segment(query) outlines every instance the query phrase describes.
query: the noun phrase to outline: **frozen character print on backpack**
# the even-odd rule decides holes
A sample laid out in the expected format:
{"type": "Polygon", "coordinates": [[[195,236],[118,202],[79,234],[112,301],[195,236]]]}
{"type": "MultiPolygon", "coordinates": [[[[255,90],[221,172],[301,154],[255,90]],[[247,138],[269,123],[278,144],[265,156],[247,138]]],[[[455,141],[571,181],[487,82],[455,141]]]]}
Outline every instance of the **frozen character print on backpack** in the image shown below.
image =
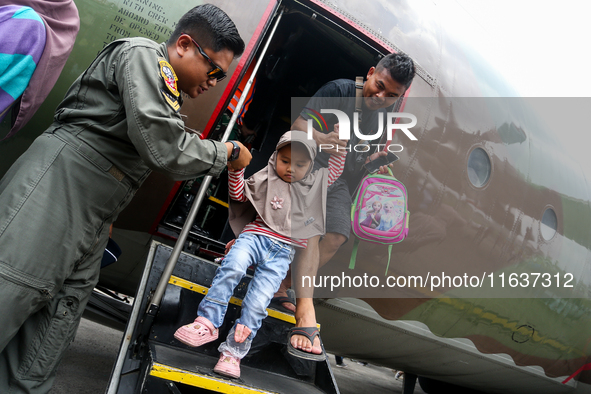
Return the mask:
{"type": "MultiPolygon", "coordinates": [[[[376,200],[371,203],[371,208],[368,209],[366,213],[366,219],[359,225],[367,227],[374,229],[378,227],[380,223],[381,218],[381,214],[382,204],[380,200],[376,200]]],[[[365,208],[367,209],[368,204],[365,208]]]]}
{"type": "Polygon", "coordinates": [[[352,232],[356,236],[350,262],[349,268],[354,269],[359,241],[380,244],[388,246],[388,260],[386,274],[389,267],[392,245],[400,242],[405,239],[408,233],[408,227],[409,213],[407,209],[407,195],[405,186],[393,176],[390,170],[388,175],[371,174],[364,177],[356,193],[355,200],[351,208],[351,216],[352,232]]]}
{"type": "Polygon", "coordinates": [[[402,218],[402,212],[399,210],[395,210],[393,201],[389,201],[384,204],[384,213],[381,217],[379,227],[378,225],[377,230],[384,231],[393,231],[395,226],[402,218]]]}

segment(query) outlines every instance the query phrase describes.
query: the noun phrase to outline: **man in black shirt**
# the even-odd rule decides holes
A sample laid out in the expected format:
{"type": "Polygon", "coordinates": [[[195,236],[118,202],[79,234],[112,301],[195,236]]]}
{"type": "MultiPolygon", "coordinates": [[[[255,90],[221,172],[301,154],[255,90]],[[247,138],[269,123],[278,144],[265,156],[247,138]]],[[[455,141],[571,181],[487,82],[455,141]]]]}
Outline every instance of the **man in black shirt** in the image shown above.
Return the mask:
{"type": "MultiPolygon", "coordinates": [[[[314,276],[319,266],[324,265],[348,239],[351,225],[350,220],[351,196],[364,174],[363,164],[387,153],[386,151],[366,152],[356,152],[352,149],[350,154],[344,149],[348,142],[339,139],[339,126],[337,117],[333,115],[324,116],[328,128],[324,132],[314,129],[313,137],[319,146],[327,147],[331,145],[334,149],[322,149],[316,158],[315,167],[326,167],[330,153],[347,154],[343,175],[328,190],[326,217],[326,236],[309,239],[307,248],[296,255],[294,269],[295,286],[297,297],[297,307],[295,311],[297,334],[293,333],[290,339],[291,353],[304,358],[321,354],[320,340],[311,336],[300,335],[304,328],[316,327],[316,321],[312,298],[314,289],[304,289],[301,282],[302,275],[314,276]]],[[[379,132],[378,120],[386,108],[390,107],[406,92],[416,74],[413,60],[403,54],[390,54],[382,59],[375,67],[371,67],[367,75],[367,79],[363,85],[362,113],[360,129],[362,134],[370,136],[379,132]]],[[[339,109],[347,114],[352,125],[354,117],[356,89],[354,80],[340,79],[326,84],[317,91],[292,126],[292,130],[307,130],[307,121],[310,117],[310,109],[318,112],[322,109],[339,109]]],[[[350,146],[355,146],[361,142],[352,132],[350,146]]],[[[282,296],[282,290],[290,286],[285,280],[277,296],[282,296]]],[[[380,173],[388,172],[385,167],[380,167],[380,173]]],[[[285,308],[290,309],[289,303],[282,303],[285,308]]]]}

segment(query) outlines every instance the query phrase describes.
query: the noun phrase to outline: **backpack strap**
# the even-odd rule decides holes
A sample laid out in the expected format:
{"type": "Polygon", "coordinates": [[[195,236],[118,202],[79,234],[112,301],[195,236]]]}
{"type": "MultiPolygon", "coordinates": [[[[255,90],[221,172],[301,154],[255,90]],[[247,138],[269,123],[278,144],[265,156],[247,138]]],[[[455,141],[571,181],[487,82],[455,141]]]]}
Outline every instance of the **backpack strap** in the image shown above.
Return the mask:
{"type": "Polygon", "coordinates": [[[356,94],[355,107],[355,111],[360,113],[359,114],[360,120],[361,122],[362,101],[363,95],[363,79],[365,79],[361,76],[357,76],[355,82],[356,94]]]}
{"type": "Polygon", "coordinates": [[[355,267],[356,259],[359,243],[359,238],[355,237],[354,244],[352,251],[350,260],[349,269],[354,269],[355,267]]]}
{"type": "MultiPolygon", "coordinates": [[[[350,260],[349,269],[355,269],[356,259],[359,243],[359,238],[356,237],[354,241],[354,245],[352,251],[350,260]]],[[[388,244],[388,260],[386,269],[385,274],[386,276],[388,273],[391,258],[391,254],[393,246],[391,243],[389,246],[388,244]]]]}
{"type": "Polygon", "coordinates": [[[389,266],[390,264],[391,254],[393,246],[391,243],[388,247],[388,261],[385,273],[386,276],[388,273],[389,266]]]}

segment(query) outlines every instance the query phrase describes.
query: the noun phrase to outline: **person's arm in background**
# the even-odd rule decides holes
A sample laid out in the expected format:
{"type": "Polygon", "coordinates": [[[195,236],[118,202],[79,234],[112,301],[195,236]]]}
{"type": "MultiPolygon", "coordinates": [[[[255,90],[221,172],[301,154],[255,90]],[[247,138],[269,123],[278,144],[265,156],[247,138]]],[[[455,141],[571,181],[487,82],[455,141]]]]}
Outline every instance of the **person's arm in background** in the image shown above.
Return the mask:
{"type": "Polygon", "coordinates": [[[14,104],[19,105],[19,99],[28,86],[43,52],[46,42],[46,30],[41,18],[32,8],[19,5],[0,6],[0,52],[1,56],[0,61],[0,107],[0,121],[12,108],[14,104]]]}

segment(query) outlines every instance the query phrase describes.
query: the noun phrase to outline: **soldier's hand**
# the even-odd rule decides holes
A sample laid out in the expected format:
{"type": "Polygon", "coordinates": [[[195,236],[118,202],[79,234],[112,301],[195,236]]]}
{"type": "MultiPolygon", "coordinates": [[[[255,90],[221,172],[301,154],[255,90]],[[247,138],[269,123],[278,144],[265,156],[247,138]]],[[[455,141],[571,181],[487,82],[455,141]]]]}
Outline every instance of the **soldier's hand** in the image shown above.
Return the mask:
{"type": "MultiPolygon", "coordinates": [[[[238,141],[233,141],[237,143],[240,148],[239,157],[235,160],[228,162],[228,167],[233,170],[239,170],[245,167],[251,162],[252,156],[250,152],[242,143],[238,141]]],[[[230,143],[226,143],[226,145],[233,145],[230,143]]],[[[231,148],[229,148],[229,149],[231,153],[231,148]]]]}

